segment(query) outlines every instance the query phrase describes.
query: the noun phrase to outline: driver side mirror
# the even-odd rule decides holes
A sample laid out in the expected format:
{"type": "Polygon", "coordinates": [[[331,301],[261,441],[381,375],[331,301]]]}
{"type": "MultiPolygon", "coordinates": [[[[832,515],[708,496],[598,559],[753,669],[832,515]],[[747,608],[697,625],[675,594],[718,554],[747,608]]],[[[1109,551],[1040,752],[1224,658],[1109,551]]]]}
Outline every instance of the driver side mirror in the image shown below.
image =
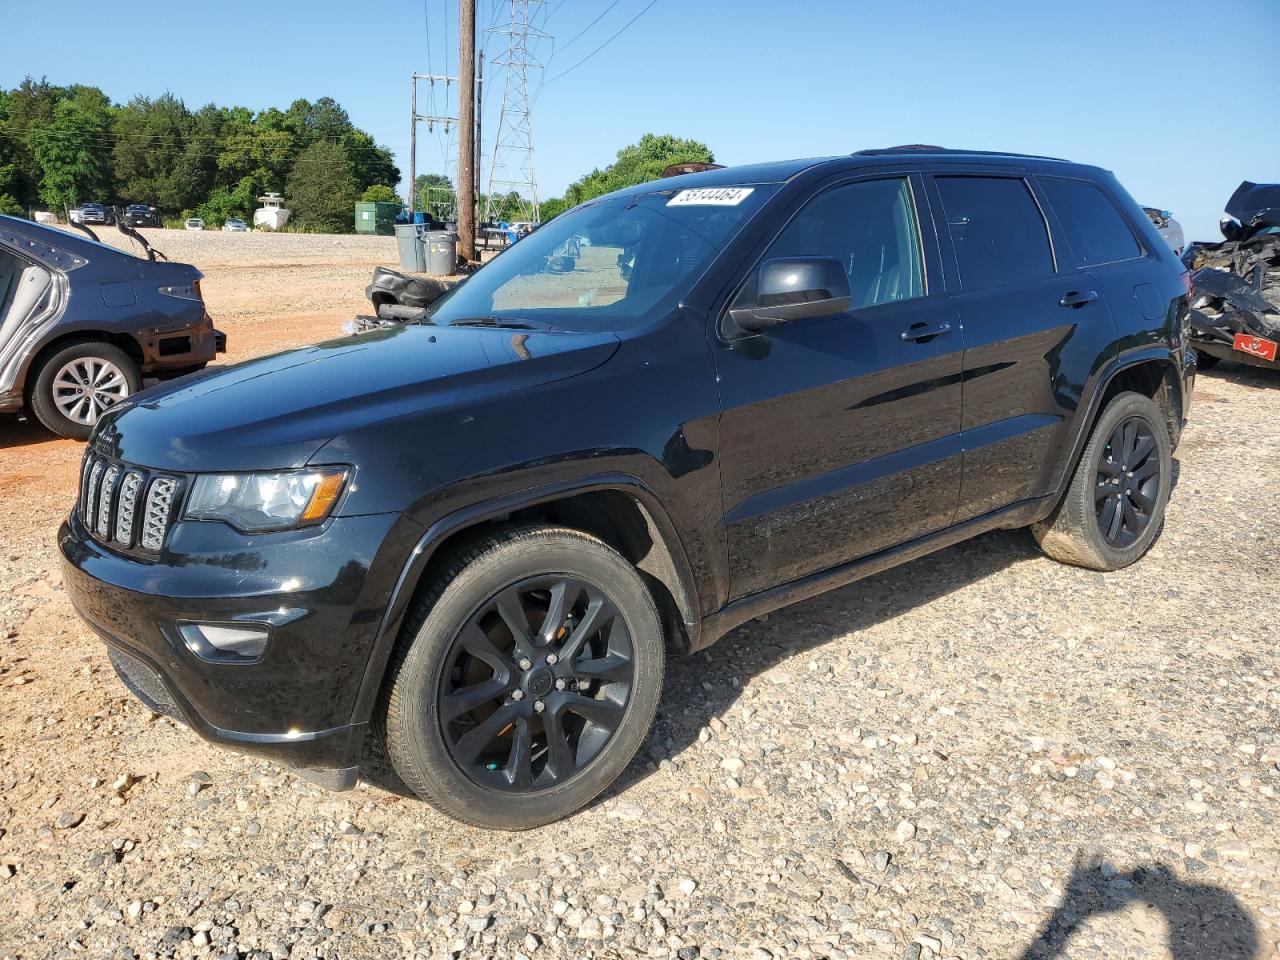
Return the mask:
{"type": "Polygon", "coordinates": [[[742,329],[753,332],[763,332],[778,324],[847,312],[851,306],[851,292],[847,272],[837,259],[826,257],[794,257],[768,260],[761,265],[756,286],[755,302],[733,307],[729,312],[730,319],[742,329]]]}

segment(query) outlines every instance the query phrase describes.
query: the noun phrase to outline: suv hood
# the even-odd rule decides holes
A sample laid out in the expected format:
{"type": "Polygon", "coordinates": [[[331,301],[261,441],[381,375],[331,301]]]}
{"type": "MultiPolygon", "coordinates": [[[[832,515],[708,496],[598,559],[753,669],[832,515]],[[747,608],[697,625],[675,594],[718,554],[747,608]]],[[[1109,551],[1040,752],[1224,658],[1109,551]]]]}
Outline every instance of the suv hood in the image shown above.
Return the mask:
{"type": "Polygon", "coordinates": [[[614,335],[406,325],[311,346],[184,378],[143,391],[101,420],[90,444],[101,453],[152,468],[188,472],[228,471],[301,467],[332,437],[366,425],[420,412],[430,407],[459,406],[500,393],[513,393],[587,372],[608,360],[620,345],[614,335]]]}

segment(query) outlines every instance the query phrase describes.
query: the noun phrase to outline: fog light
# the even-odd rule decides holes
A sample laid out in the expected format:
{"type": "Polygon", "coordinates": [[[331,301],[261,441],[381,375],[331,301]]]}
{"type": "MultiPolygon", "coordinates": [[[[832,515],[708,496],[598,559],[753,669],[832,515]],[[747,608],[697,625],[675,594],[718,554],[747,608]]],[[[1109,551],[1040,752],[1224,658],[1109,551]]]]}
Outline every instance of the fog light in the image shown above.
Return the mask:
{"type": "Polygon", "coordinates": [[[269,627],[257,624],[218,624],[184,623],[177,627],[188,649],[203,659],[215,661],[252,661],[261,657],[269,635],[269,627]]]}

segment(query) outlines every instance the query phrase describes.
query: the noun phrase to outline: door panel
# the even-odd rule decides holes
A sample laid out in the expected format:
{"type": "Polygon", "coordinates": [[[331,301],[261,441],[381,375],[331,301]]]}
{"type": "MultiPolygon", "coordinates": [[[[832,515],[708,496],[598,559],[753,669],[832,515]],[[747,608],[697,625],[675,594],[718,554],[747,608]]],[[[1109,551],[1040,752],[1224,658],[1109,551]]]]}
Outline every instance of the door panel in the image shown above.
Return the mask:
{"type": "Polygon", "coordinates": [[[810,225],[779,237],[764,256],[827,255],[848,261],[855,306],[847,313],[781,325],[762,335],[715,341],[724,410],[721,422],[721,466],[733,597],[742,596],[813,573],[947,526],[954,515],[959,488],[962,344],[958,320],[936,274],[936,246],[925,230],[924,254],[929,284],[939,295],[924,295],[925,283],[912,283],[904,259],[832,224],[857,223],[856,235],[870,214],[864,210],[825,218],[826,228],[810,225]],[[902,335],[925,325],[949,324],[949,331],[913,341],[902,335]],[[902,299],[875,303],[888,290],[902,299]],[[795,249],[795,236],[808,237],[802,249],[795,249]]]}
{"type": "Polygon", "coordinates": [[[1111,325],[1107,307],[1087,273],[1072,266],[1053,248],[1049,226],[1038,197],[1023,177],[1006,173],[941,175],[931,178],[930,189],[944,215],[941,233],[956,266],[960,289],[955,299],[965,338],[963,407],[964,457],[957,523],[1025,499],[1047,494],[1083,388],[1079,367],[1089,368],[1107,347],[1111,325]],[[1061,304],[1069,294],[1076,294],[1074,307],[1061,304]]]}

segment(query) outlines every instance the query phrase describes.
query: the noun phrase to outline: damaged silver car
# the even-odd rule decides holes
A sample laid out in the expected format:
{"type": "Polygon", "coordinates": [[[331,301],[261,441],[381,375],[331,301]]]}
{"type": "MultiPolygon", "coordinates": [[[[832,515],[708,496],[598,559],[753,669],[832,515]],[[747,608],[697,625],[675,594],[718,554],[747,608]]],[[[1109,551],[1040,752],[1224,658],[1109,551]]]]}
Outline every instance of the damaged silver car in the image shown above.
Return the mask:
{"type": "Polygon", "coordinates": [[[141,389],[144,377],[170,378],[202,368],[225,348],[225,337],[214,329],[200,294],[201,272],[189,264],[162,262],[163,257],[126,224],[118,227],[141,246],[143,257],[98,242],[91,229],[80,225],[87,237],[13,217],[0,215],[0,414],[29,410],[46,428],[64,437],[86,439],[101,413],[141,389]]]}

